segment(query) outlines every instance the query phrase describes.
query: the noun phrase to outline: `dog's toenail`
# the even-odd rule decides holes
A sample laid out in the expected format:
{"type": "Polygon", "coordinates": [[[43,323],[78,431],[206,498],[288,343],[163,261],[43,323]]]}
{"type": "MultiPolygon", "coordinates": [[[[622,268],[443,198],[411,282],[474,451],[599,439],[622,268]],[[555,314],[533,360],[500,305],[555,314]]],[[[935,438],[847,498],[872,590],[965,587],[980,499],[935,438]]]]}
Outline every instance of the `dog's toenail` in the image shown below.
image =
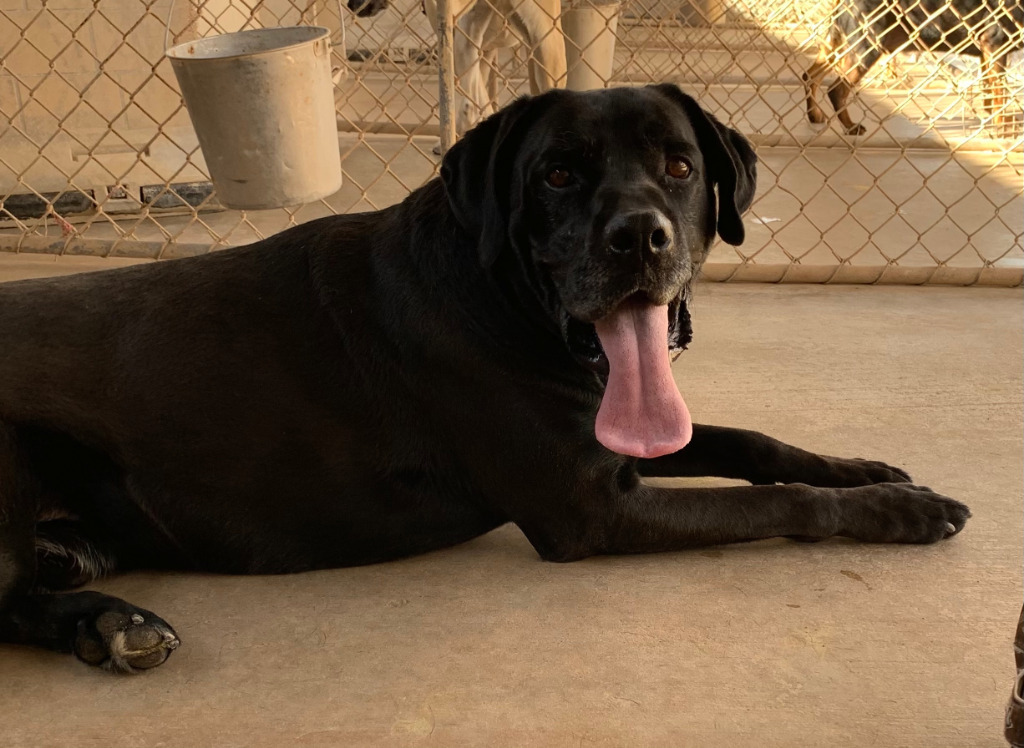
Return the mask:
{"type": "Polygon", "coordinates": [[[144,619],[142,615],[136,613],[131,615],[131,621],[136,624],[140,624],[144,622],[144,619]]]}
{"type": "Polygon", "coordinates": [[[166,645],[168,649],[173,650],[177,648],[180,644],[179,640],[173,637],[167,640],[167,645],[166,645]]]}
{"type": "Polygon", "coordinates": [[[953,533],[956,531],[956,527],[952,524],[951,523],[947,523],[946,528],[948,533],[953,533]]]}

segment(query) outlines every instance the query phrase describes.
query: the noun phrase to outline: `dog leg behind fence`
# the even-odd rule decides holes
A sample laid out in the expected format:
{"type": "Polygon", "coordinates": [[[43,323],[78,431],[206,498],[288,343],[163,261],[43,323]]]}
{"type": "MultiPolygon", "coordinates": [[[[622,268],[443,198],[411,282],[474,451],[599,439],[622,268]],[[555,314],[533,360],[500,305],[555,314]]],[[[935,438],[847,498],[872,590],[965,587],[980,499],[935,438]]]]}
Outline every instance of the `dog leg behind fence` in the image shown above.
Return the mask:
{"type": "Polygon", "coordinates": [[[564,36],[561,25],[561,6],[559,0],[523,0],[517,10],[518,20],[529,42],[530,52],[528,67],[531,93],[535,95],[556,88],[565,88],[567,76],[567,62],[564,36]]]}
{"type": "Polygon", "coordinates": [[[1008,111],[1008,99],[1006,87],[1006,65],[1008,54],[1005,44],[995,49],[983,39],[982,45],[981,70],[981,77],[983,96],[983,108],[984,114],[989,123],[995,127],[999,135],[1003,135],[1003,131],[1012,120],[1008,111]]]}
{"type": "Polygon", "coordinates": [[[817,102],[820,85],[826,75],[831,69],[834,56],[829,49],[823,48],[814,63],[802,76],[804,88],[808,121],[813,124],[824,124],[827,118],[817,102]]]}
{"type": "Polygon", "coordinates": [[[847,134],[857,136],[865,134],[866,128],[861,124],[853,122],[848,110],[849,96],[873,65],[877,62],[881,55],[878,50],[871,48],[861,57],[855,50],[845,57],[841,65],[838,76],[828,91],[828,97],[844,129],[847,134]]]}
{"type": "Polygon", "coordinates": [[[487,102],[483,109],[482,116],[485,118],[495,113],[499,109],[498,102],[501,84],[497,60],[498,49],[491,48],[484,51],[481,63],[481,69],[484,77],[487,94],[487,102]]]}
{"type": "Polygon", "coordinates": [[[485,36],[494,18],[494,11],[487,2],[479,2],[457,19],[454,49],[456,81],[456,132],[460,136],[476,125],[487,111],[490,103],[485,77],[485,36]]]}

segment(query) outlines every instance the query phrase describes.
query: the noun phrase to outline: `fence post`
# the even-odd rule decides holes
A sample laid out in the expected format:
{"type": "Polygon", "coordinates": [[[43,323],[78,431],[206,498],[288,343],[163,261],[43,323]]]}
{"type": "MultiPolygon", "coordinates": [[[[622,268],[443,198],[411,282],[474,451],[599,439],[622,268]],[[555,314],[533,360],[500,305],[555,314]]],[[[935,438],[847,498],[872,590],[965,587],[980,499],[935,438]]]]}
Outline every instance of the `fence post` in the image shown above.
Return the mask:
{"type": "Polygon", "coordinates": [[[449,0],[437,0],[437,50],[438,56],[440,148],[442,155],[454,144],[456,138],[455,121],[453,113],[454,107],[455,76],[453,43],[454,31],[454,21],[449,0]]]}

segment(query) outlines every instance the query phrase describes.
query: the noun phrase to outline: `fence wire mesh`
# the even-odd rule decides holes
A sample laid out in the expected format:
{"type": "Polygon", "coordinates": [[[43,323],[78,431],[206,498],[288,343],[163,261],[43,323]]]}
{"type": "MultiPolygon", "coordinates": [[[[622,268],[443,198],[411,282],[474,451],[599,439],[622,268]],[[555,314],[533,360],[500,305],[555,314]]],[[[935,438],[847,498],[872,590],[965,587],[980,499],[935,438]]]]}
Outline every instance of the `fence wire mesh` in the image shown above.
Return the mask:
{"type": "MultiPolygon", "coordinates": [[[[674,81],[754,142],[761,160],[760,183],[743,247],[716,246],[705,271],[713,279],[1020,284],[1024,271],[1024,144],[1023,9],[1019,0],[634,0],[602,5],[587,0],[449,0],[455,23],[452,114],[460,131],[512,97],[556,85],[575,88],[674,81]]],[[[349,3],[282,0],[0,0],[0,250],[170,258],[252,241],[317,216],[382,208],[397,201],[437,173],[440,118],[435,0],[353,0],[349,3]],[[242,212],[220,207],[165,52],[168,44],[242,29],[313,23],[332,30],[337,118],[345,184],[335,196],[296,208],[242,212]]]]}

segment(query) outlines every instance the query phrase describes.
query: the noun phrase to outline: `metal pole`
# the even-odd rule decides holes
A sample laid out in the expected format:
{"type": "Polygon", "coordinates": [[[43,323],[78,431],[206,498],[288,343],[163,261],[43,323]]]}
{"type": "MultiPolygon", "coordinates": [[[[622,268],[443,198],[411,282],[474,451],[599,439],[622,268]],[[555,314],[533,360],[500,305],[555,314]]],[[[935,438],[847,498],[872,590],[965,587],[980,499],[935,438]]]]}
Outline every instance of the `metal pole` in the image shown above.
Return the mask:
{"type": "Polygon", "coordinates": [[[439,95],[440,146],[442,155],[453,145],[456,139],[454,112],[455,77],[453,44],[454,30],[454,21],[449,0],[437,0],[437,18],[439,95]]]}

